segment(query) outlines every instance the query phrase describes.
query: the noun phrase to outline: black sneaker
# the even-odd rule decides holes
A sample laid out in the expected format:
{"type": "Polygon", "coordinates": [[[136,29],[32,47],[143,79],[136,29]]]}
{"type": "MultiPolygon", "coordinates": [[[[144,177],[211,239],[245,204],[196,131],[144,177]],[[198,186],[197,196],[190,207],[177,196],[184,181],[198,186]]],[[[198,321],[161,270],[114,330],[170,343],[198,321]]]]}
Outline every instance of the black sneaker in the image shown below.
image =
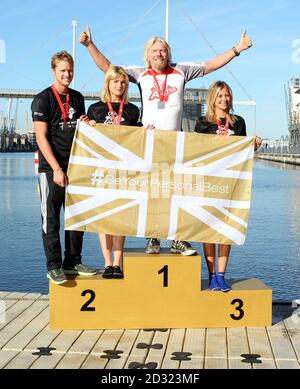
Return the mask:
{"type": "Polygon", "coordinates": [[[106,266],[104,271],[102,275],[103,278],[113,278],[113,267],[111,266],[106,266]]]}
{"type": "Polygon", "coordinates": [[[47,278],[51,280],[54,284],[62,284],[67,282],[68,281],[66,276],[61,268],[57,268],[59,269],[53,269],[47,272],[47,278]]]}
{"type": "Polygon", "coordinates": [[[160,241],[158,239],[154,238],[149,238],[145,249],[145,253],[150,254],[159,254],[160,252],[160,241]]]}
{"type": "Polygon", "coordinates": [[[186,256],[191,256],[197,254],[197,250],[193,249],[193,248],[190,243],[185,241],[173,240],[170,251],[171,253],[180,254],[186,256]]]}
{"type": "Polygon", "coordinates": [[[81,263],[73,266],[68,265],[68,266],[63,265],[63,268],[62,268],[65,274],[69,274],[85,276],[91,276],[96,274],[97,272],[97,270],[81,263]]]}
{"type": "Polygon", "coordinates": [[[113,278],[119,279],[124,278],[124,275],[122,271],[119,266],[113,266],[113,278]]]}

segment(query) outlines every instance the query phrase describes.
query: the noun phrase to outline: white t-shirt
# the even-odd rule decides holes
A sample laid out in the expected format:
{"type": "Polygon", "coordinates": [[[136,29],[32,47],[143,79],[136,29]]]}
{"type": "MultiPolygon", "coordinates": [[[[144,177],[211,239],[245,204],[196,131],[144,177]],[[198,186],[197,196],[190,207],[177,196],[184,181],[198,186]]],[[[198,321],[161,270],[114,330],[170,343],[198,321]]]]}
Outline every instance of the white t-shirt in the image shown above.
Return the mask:
{"type": "Polygon", "coordinates": [[[144,67],[130,66],[125,66],[124,68],[128,75],[131,82],[137,83],[141,92],[142,100],[142,122],[144,126],[152,124],[158,129],[165,130],[175,130],[180,131],[182,127],[183,104],[185,83],[197,77],[202,77],[204,74],[204,63],[189,62],[185,63],[173,64],[165,71],[161,73],[157,73],[150,69],[144,67]],[[162,103],[159,102],[163,99],[162,103]]]}

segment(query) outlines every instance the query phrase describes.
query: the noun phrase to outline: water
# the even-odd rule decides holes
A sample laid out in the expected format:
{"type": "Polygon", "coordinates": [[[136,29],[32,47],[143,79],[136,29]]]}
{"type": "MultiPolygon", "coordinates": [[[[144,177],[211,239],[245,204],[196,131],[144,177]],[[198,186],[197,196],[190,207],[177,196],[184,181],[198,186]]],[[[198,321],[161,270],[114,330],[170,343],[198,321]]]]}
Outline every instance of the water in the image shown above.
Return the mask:
{"type": "MultiPolygon", "coordinates": [[[[247,238],[244,246],[233,247],[228,267],[227,274],[229,278],[249,278],[256,277],[260,279],[273,289],[273,299],[279,299],[290,300],[300,298],[300,226],[299,222],[300,210],[300,168],[271,162],[259,161],[255,163],[254,172],[252,201],[247,238]]],[[[39,195],[37,189],[37,176],[34,170],[33,153],[1,153],[0,158],[0,232],[1,236],[0,251],[0,290],[5,291],[37,292],[48,293],[48,282],[46,278],[45,261],[41,237],[41,227],[39,195]]],[[[83,254],[85,262],[98,268],[103,268],[103,259],[96,234],[85,233],[83,254]]],[[[126,247],[145,247],[145,239],[127,238],[126,247]]],[[[201,244],[195,244],[196,248],[202,253],[201,244]]],[[[202,268],[206,278],[206,270],[204,262],[202,268]]]]}

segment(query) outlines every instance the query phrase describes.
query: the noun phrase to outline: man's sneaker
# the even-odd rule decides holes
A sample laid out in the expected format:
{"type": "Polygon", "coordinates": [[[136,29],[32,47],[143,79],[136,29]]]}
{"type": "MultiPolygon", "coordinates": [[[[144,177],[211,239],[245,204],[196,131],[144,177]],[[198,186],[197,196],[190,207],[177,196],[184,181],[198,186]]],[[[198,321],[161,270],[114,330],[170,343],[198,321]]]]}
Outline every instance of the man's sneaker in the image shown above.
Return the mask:
{"type": "Polygon", "coordinates": [[[113,266],[113,278],[119,279],[124,278],[124,275],[122,271],[119,266],[113,266]]]}
{"type": "Polygon", "coordinates": [[[51,280],[54,284],[62,284],[68,281],[66,276],[61,268],[57,269],[53,269],[47,272],[47,278],[51,280]]]}
{"type": "Polygon", "coordinates": [[[81,263],[73,266],[63,266],[63,270],[65,274],[69,274],[85,276],[91,276],[96,274],[97,272],[97,270],[81,263]]]}
{"type": "Polygon", "coordinates": [[[149,238],[145,249],[145,253],[150,254],[159,254],[160,252],[160,241],[158,239],[154,238],[149,238]]]}
{"type": "Polygon", "coordinates": [[[173,240],[170,251],[171,253],[180,254],[186,256],[190,256],[195,255],[197,254],[197,250],[193,249],[193,248],[190,243],[185,241],[173,240]]]}

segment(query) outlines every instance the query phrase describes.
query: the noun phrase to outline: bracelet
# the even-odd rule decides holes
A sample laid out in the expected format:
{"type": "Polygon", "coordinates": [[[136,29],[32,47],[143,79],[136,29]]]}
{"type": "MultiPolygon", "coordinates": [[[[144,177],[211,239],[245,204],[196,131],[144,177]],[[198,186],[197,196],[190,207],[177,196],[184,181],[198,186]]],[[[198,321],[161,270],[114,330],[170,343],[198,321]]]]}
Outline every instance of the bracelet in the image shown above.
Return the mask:
{"type": "Polygon", "coordinates": [[[63,169],[61,167],[57,168],[57,169],[53,171],[53,174],[57,173],[60,169],[61,170],[63,169]]]}
{"type": "Polygon", "coordinates": [[[232,48],[232,49],[235,55],[235,56],[239,56],[240,54],[236,49],[234,45],[232,48]]]}

